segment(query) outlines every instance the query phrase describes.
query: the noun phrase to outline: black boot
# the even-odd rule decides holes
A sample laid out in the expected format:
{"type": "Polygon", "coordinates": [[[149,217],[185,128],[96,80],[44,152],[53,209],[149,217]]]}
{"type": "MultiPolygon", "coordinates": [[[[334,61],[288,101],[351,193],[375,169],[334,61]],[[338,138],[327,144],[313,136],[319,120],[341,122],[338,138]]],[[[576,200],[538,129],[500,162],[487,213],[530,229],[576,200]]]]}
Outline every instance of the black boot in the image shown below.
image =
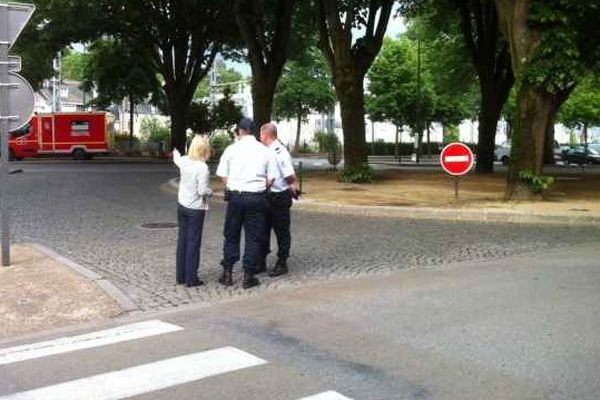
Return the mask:
{"type": "Polygon", "coordinates": [[[266,261],[267,260],[262,260],[264,261],[259,261],[256,268],[256,273],[257,275],[260,274],[267,272],[266,261]]]}
{"type": "Polygon", "coordinates": [[[249,289],[256,286],[260,285],[260,281],[252,274],[245,271],[243,283],[243,288],[245,289],[249,289]]]}
{"type": "Polygon", "coordinates": [[[287,274],[288,272],[288,268],[287,264],[286,259],[278,259],[275,266],[268,274],[271,277],[275,277],[287,274]]]}
{"type": "Polygon", "coordinates": [[[222,274],[218,281],[220,283],[225,286],[231,286],[233,285],[232,276],[232,271],[230,270],[224,269],[222,274]]]}
{"type": "Polygon", "coordinates": [[[196,278],[190,282],[187,282],[186,285],[188,287],[193,287],[200,286],[204,285],[204,282],[201,280],[197,278],[196,278]]]}

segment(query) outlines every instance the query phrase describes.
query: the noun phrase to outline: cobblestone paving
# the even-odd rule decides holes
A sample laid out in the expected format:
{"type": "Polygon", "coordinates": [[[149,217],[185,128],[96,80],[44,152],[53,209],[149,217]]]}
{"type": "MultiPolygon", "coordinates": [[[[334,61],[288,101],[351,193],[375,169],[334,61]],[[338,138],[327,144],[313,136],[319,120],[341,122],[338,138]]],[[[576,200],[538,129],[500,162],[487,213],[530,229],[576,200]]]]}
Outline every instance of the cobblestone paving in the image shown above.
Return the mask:
{"type": "Polygon", "coordinates": [[[9,198],[13,206],[13,224],[16,241],[34,241],[45,245],[110,279],[135,301],[142,310],[157,310],[191,303],[215,301],[303,283],[309,281],[345,278],[411,268],[442,268],[450,263],[471,260],[487,260],[587,242],[597,242],[600,238],[600,230],[595,228],[544,227],[444,222],[343,216],[300,212],[293,213],[293,249],[290,261],[291,275],[275,279],[264,277],[260,288],[247,292],[241,291],[241,266],[236,266],[237,284],[230,288],[223,288],[215,282],[221,269],[217,266],[221,256],[223,204],[215,201],[206,221],[202,257],[201,277],[208,283],[205,287],[189,289],[174,284],[174,254],[176,242],[176,229],[144,230],[139,225],[152,222],[172,222],[176,220],[174,195],[159,190],[160,185],[176,175],[176,170],[166,166],[91,165],[75,164],[69,165],[24,167],[26,173],[13,176],[9,198]]]}

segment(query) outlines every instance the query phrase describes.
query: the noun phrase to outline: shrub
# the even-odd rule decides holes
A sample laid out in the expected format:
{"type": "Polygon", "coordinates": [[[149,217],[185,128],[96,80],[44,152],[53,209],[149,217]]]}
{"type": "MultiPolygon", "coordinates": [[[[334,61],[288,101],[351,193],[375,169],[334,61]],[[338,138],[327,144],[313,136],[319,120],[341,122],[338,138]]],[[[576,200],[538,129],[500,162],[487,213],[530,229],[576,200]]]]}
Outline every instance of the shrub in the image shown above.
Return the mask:
{"type": "Polygon", "coordinates": [[[130,136],[128,133],[120,132],[116,132],[112,139],[112,143],[111,148],[117,151],[118,153],[131,155],[136,154],[140,154],[140,138],[133,136],[132,146],[130,149],[130,136]]]}
{"type": "Polygon", "coordinates": [[[444,132],[444,136],[443,140],[444,144],[454,143],[459,141],[460,135],[459,127],[455,125],[450,125],[449,127],[448,125],[446,132],[444,132]]]}
{"type": "Polygon", "coordinates": [[[158,118],[154,117],[146,117],[141,120],[141,124],[140,131],[143,138],[146,142],[155,143],[164,142],[168,142],[170,138],[170,129],[167,123],[161,122],[158,118]]]}
{"type": "Polygon", "coordinates": [[[313,148],[315,147],[311,146],[304,140],[300,145],[298,149],[294,149],[295,154],[296,153],[303,154],[312,154],[318,151],[318,148],[313,148]]]}
{"type": "Polygon", "coordinates": [[[328,162],[333,166],[334,170],[340,162],[341,158],[342,147],[338,137],[335,133],[325,133],[320,136],[320,141],[319,145],[327,154],[328,162]]]}
{"type": "Polygon", "coordinates": [[[375,174],[374,171],[371,167],[365,165],[360,167],[347,167],[341,172],[340,177],[340,181],[347,183],[373,183],[375,174]]]}
{"type": "Polygon", "coordinates": [[[232,143],[232,140],[229,134],[225,133],[219,133],[214,135],[211,139],[212,155],[212,160],[219,160],[223,152],[228,145],[232,143]]]}
{"type": "MultiPolygon", "coordinates": [[[[327,143],[326,143],[328,139],[327,138],[330,134],[325,131],[316,131],[314,134],[313,138],[313,142],[317,145],[318,151],[320,153],[322,153],[327,152],[326,147],[327,143]]],[[[305,145],[306,147],[306,142],[305,145]]]]}
{"type": "Polygon", "coordinates": [[[542,193],[548,189],[554,182],[554,178],[549,176],[541,176],[537,175],[531,170],[525,170],[519,172],[519,179],[530,187],[533,192],[538,194],[542,193]]]}

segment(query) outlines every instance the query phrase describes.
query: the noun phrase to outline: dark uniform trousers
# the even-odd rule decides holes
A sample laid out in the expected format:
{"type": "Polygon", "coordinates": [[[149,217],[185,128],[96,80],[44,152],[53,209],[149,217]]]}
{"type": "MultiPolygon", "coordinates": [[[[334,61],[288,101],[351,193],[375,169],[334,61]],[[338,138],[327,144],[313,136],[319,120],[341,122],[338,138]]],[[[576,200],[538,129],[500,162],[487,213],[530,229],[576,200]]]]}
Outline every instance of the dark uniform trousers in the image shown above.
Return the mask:
{"type": "Polygon", "coordinates": [[[268,194],[269,206],[266,222],[265,238],[261,261],[264,262],[266,257],[270,252],[270,243],[271,229],[275,234],[278,247],[278,251],[277,255],[279,259],[285,260],[289,257],[291,244],[290,221],[290,209],[292,205],[292,195],[290,189],[282,192],[271,192],[268,194]]]}
{"type": "Polygon", "coordinates": [[[202,210],[189,209],[178,204],[178,224],[179,230],[178,235],[176,265],[176,281],[179,283],[186,283],[190,284],[197,280],[197,275],[200,259],[200,251],[204,220],[206,211],[202,210]]]}
{"type": "Polygon", "coordinates": [[[254,273],[256,269],[258,257],[264,245],[264,235],[266,224],[266,215],[268,207],[268,202],[265,193],[231,192],[227,205],[224,228],[224,258],[221,265],[227,270],[231,270],[236,262],[240,260],[240,248],[241,230],[244,229],[245,246],[243,260],[243,267],[246,272],[250,273],[254,273]]]}

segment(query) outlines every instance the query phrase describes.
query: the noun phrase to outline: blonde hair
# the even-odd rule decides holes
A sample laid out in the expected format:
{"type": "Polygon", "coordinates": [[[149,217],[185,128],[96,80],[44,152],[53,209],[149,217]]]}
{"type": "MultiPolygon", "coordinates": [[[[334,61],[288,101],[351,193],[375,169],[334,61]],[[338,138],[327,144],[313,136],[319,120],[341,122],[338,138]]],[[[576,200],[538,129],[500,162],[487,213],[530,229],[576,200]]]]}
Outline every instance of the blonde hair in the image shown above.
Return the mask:
{"type": "Polygon", "coordinates": [[[206,161],[211,158],[211,148],[209,139],[208,135],[195,135],[192,141],[188,150],[188,157],[193,160],[206,161]]]}

